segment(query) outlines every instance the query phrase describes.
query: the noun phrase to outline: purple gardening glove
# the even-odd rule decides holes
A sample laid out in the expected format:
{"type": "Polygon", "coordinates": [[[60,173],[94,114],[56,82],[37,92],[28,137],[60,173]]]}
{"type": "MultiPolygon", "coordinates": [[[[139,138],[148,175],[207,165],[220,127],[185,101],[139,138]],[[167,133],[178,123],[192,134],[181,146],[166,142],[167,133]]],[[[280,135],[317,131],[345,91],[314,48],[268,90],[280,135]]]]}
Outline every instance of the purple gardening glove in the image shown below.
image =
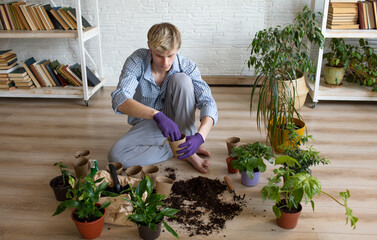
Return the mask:
{"type": "Polygon", "coordinates": [[[170,141],[176,141],[180,140],[181,134],[177,124],[161,112],[157,112],[153,117],[154,121],[156,122],[162,133],[165,138],[166,138],[170,137],[170,141]]]}
{"type": "Polygon", "coordinates": [[[204,143],[204,140],[201,134],[199,133],[194,134],[196,135],[188,136],[186,138],[186,142],[179,145],[180,148],[184,148],[182,149],[177,151],[177,154],[183,154],[179,156],[178,155],[178,159],[184,159],[189,157],[196,153],[196,152],[202,143],[204,143]]]}

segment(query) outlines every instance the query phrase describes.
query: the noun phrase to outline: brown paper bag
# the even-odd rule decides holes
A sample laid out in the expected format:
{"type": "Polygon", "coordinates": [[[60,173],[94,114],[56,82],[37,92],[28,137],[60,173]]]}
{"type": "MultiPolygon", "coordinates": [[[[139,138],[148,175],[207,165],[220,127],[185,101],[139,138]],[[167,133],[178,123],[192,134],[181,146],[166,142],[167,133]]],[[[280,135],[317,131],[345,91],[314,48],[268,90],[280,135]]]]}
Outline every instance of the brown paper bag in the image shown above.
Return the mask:
{"type": "MultiPolygon", "coordinates": [[[[128,220],[128,216],[132,213],[133,208],[131,203],[123,199],[123,197],[130,199],[129,194],[123,194],[117,197],[100,197],[98,203],[102,204],[107,201],[111,201],[111,204],[106,208],[105,223],[113,224],[117,225],[134,226],[134,224],[128,220]]],[[[125,186],[128,184],[135,188],[140,180],[140,179],[133,178],[128,176],[122,176],[118,175],[118,179],[121,186],[125,186]]],[[[113,187],[113,181],[110,175],[107,171],[101,170],[96,173],[93,178],[95,180],[102,178],[104,178],[103,182],[104,181],[108,183],[110,187],[113,187]]],[[[101,183],[96,183],[99,184],[101,183]]]]}

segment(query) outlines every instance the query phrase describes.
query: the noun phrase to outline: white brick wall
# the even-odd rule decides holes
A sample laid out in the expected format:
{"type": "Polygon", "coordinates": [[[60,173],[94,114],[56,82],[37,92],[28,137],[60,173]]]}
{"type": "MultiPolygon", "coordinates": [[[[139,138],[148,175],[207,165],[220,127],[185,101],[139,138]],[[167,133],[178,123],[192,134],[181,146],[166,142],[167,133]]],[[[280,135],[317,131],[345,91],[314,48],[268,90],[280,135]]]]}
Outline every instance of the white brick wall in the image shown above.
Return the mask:
{"type": "MultiPolygon", "coordinates": [[[[186,0],[99,0],[99,6],[102,47],[103,53],[104,75],[109,86],[116,86],[124,60],[135,50],[142,47],[147,47],[147,40],[146,35],[148,30],[153,24],[166,21],[173,23],[182,31],[183,41],[180,53],[197,63],[203,75],[252,75],[252,72],[247,69],[248,47],[255,33],[261,29],[278,25],[283,25],[292,21],[296,13],[305,5],[310,5],[310,0],[186,0]]],[[[32,56],[38,60],[45,59],[58,59],[61,63],[70,64],[78,61],[76,40],[70,39],[16,39],[6,40],[2,39],[0,43],[14,49],[21,61],[32,56]]],[[[88,0],[82,0],[82,6],[84,10],[84,17],[93,25],[93,2],[88,0]]],[[[92,54],[97,46],[97,41],[93,39],[86,43],[86,46],[92,54]]],[[[57,1],[53,1],[59,6],[74,6],[74,1],[70,0],[57,1]]],[[[322,10],[322,0],[317,0],[316,10],[322,10]]],[[[47,1],[28,0],[28,2],[35,3],[47,1]]]]}

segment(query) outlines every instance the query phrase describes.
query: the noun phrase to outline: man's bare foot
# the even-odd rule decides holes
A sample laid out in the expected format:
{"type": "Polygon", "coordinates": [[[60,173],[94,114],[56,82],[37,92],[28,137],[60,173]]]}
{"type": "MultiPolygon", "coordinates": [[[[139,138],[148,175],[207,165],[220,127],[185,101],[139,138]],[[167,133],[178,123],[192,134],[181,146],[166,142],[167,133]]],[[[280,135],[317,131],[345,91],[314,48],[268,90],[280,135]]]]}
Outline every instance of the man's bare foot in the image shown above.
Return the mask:
{"type": "Polygon", "coordinates": [[[186,160],[192,164],[194,168],[195,168],[202,173],[207,173],[207,169],[210,165],[210,164],[209,160],[205,160],[200,157],[196,154],[193,154],[193,155],[187,158],[186,160]]]}
{"type": "Polygon", "coordinates": [[[197,151],[196,153],[200,155],[209,156],[211,156],[210,152],[205,149],[204,146],[200,146],[197,151]]]}

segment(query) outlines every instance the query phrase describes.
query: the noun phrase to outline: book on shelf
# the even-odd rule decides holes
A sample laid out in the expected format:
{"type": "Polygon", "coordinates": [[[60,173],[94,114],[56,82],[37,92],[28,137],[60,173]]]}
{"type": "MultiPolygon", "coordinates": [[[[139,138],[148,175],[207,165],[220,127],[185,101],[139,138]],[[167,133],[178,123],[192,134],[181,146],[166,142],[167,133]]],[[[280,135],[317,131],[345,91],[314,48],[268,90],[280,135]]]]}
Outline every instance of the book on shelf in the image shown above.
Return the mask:
{"type": "Polygon", "coordinates": [[[64,9],[65,8],[59,8],[57,12],[58,12],[63,19],[70,28],[74,30],[77,29],[73,23],[73,19],[71,19],[71,18],[64,9]]]}
{"type": "Polygon", "coordinates": [[[3,24],[5,30],[11,30],[11,26],[7,15],[6,12],[6,10],[4,4],[0,4],[0,17],[3,24]]]}
{"type": "Polygon", "coordinates": [[[50,29],[51,30],[55,29],[55,27],[51,20],[50,15],[49,16],[48,12],[51,8],[50,4],[44,4],[40,6],[40,8],[44,16],[45,20],[47,20],[47,23],[50,29]]]}
{"type": "Polygon", "coordinates": [[[21,30],[31,30],[31,29],[27,21],[20,8],[21,5],[25,5],[26,3],[23,1],[18,2],[12,3],[12,7],[14,10],[18,20],[17,20],[21,30]]]}
{"type": "Polygon", "coordinates": [[[0,70],[6,70],[10,69],[15,66],[17,66],[17,61],[13,62],[11,65],[1,66],[0,64],[0,70]]]}
{"type": "Polygon", "coordinates": [[[346,3],[344,2],[351,3],[356,3],[360,0],[330,0],[330,3],[346,3]]]}
{"type": "Polygon", "coordinates": [[[57,86],[55,82],[51,76],[49,71],[47,70],[46,65],[50,64],[51,63],[50,60],[46,60],[41,63],[40,64],[41,67],[48,79],[52,86],[57,86]]]}
{"type": "Polygon", "coordinates": [[[0,50],[0,59],[6,58],[7,57],[13,54],[14,54],[13,49],[10,49],[6,50],[0,50]]]}
{"type": "Polygon", "coordinates": [[[373,14],[374,21],[376,25],[376,29],[377,27],[377,0],[366,0],[372,4],[373,14]]]}
{"type": "Polygon", "coordinates": [[[61,64],[57,61],[59,60],[54,60],[54,61],[49,64],[49,65],[51,69],[55,74],[55,75],[60,83],[62,85],[60,86],[65,86],[69,85],[68,81],[57,71],[61,64]]]}
{"type": "Polygon", "coordinates": [[[34,58],[32,57],[28,59],[25,59],[27,60],[21,62],[22,66],[23,66],[30,77],[37,88],[40,88],[41,86],[39,82],[30,68],[29,69],[30,65],[31,65],[36,62],[34,58]]]}
{"type": "Polygon", "coordinates": [[[340,13],[344,14],[346,13],[350,13],[350,14],[352,13],[357,14],[358,12],[358,8],[356,7],[345,8],[333,7],[330,6],[329,9],[329,13],[335,14],[340,13]]]}
{"type": "Polygon", "coordinates": [[[4,65],[2,66],[6,65],[6,66],[11,64],[16,61],[17,61],[17,57],[16,54],[13,54],[5,58],[0,58],[0,65],[4,65]]]}
{"type": "Polygon", "coordinates": [[[55,83],[56,86],[60,86],[62,85],[58,79],[56,75],[52,69],[51,66],[51,62],[45,65],[45,66],[47,70],[48,71],[50,76],[55,83]]]}
{"type": "MultiPolygon", "coordinates": [[[[76,27],[77,26],[76,11],[76,10],[77,9],[69,7],[71,8],[67,8],[67,12],[73,19],[76,23],[76,27]]],[[[82,22],[83,28],[84,29],[91,27],[92,27],[90,23],[82,16],[81,18],[82,22]]]]}
{"type": "Polygon", "coordinates": [[[375,15],[374,11],[373,2],[367,1],[365,3],[366,5],[368,16],[367,15],[370,29],[374,29],[376,28],[375,15]]]}
{"type": "Polygon", "coordinates": [[[48,15],[52,25],[54,28],[55,29],[59,29],[63,30],[64,29],[62,25],[59,22],[54,16],[51,11],[52,7],[51,8],[50,4],[46,4],[45,3],[44,8],[47,13],[47,15],[48,15]]]}
{"type": "Polygon", "coordinates": [[[337,25],[331,24],[327,24],[327,28],[332,29],[359,29],[359,24],[345,24],[337,25]]]}
{"type": "Polygon", "coordinates": [[[27,8],[30,4],[23,4],[25,5],[20,5],[20,9],[25,17],[32,31],[38,30],[38,29],[34,23],[34,22],[27,8]]]}
{"type": "Polygon", "coordinates": [[[330,2],[330,5],[329,6],[337,8],[357,8],[357,2],[330,2]]]}
{"type": "Polygon", "coordinates": [[[27,75],[27,73],[25,69],[25,68],[20,66],[20,67],[17,68],[8,74],[9,79],[10,78],[14,77],[19,78],[23,77],[27,75]]]}
{"type": "Polygon", "coordinates": [[[37,81],[41,87],[46,87],[46,85],[36,68],[36,63],[37,63],[34,59],[34,63],[30,64],[29,67],[29,68],[37,80],[37,81]]]}
{"type": "Polygon", "coordinates": [[[14,65],[16,66],[13,66],[7,69],[0,69],[0,74],[8,74],[13,71],[19,67],[19,65],[14,65]]]}
{"type": "Polygon", "coordinates": [[[69,30],[70,28],[61,17],[57,11],[62,7],[53,7],[50,11],[55,18],[64,29],[65,30],[69,30]]]}
{"type": "Polygon", "coordinates": [[[46,87],[50,87],[54,85],[52,84],[47,76],[44,71],[41,65],[45,60],[46,62],[45,58],[44,60],[39,61],[33,64],[42,80],[45,84],[46,87]]]}

